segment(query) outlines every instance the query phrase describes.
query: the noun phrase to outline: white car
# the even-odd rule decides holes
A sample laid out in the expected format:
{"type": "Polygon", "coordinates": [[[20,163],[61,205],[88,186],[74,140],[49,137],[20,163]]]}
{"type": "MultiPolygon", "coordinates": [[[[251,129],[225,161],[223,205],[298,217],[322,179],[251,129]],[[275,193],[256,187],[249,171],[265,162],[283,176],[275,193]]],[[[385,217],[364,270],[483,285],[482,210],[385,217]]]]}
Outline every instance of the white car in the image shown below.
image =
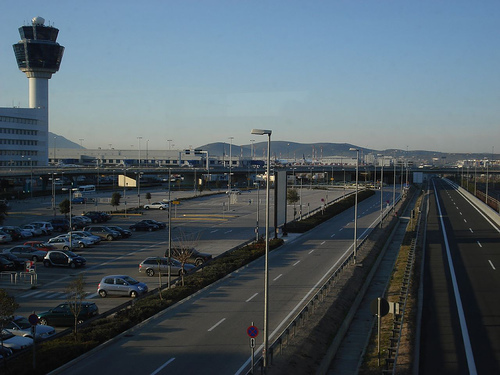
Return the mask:
{"type": "Polygon", "coordinates": [[[33,340],[34,339],[20,336],[17,336],[5,329],[3,329],[0,333],[2,337],[3,341],[3,346],[8,348],[14,351],[18,351],[29,347],[33,344],[33,340]]]}
{"type": "Polygon", "coordinates": [[[233,189],[226,191],[226,194],[230,195],[231,194],[235,194],[239,195],[241,194],[241,190],[237,189],[238,188],[233,188],[233,189]]]}
{"type": "Polygon", "coordinates": [[[47,235],[52,233],[54,229],[51,223],[49,222],[45,222],[39,221],[41,222],[33,222],[29,224],[34,225],[42,230],[43,234],[47,235]]]}
{"type": "MultiPolygon", "coordinates": [[[[76,241],[78,245],[77,246],[81,248],[84,248],[92,246],[95,242],[88,238],[81,236],[82,235],[72,233],[71,235],[71,239],[72,241],[76,241]]],[[[69,233],[67,234],[63,234],[56,237],[54,238],[62,238],[68,241],[69,244],[70,239],[70,235],[69,233]]]]}
{"type": "Polygon", "coordinates": [[[32,224],[28,224],[26,225],[25,225],[20,229],[25,230],[26,230],[31,232],[33,236],[41,236],[43,233],[42,229],[32,224]]]}
{"type": "Polygon", "coordinates": [[[163,202],[152,202],[154,203],[146,204],[144,205],[144,209],[148,210],[149,209],[157,209],[161,210],[168,209],[168,204],[163,202]]]}
{"type": "Polygon", "coordinates": [[[94,235],[91,233],[87,231],[79,230],[81,231],[74,231],[68,232],[68,234],[70,233],[78,235],[82,237],[90,239],[93,243],[93,244],[97,244],[101,242],[101,237],[94,235]]]}
{"type": "Polygon", "coordinates": [[[55,237],[50,239],[47,242],[48,244],[53,246],[57,249],[62,250],[69,250],[72,248],[78,248],[80,247],[78,241],[72,238],[72,242],[70,246],[69,238],[55,237]]]}
{"type": "MultiPolygon", "coordinates": [[[[25,337],[32,339],[32,326],[28,320],[28,319],[22,316],[14,316],[13,319],[4,325],[5,329],[15,335],[25,337]]],[[[46,339],[57,333],[53,327],[44,325],[36,324],[35,335],[36,341],[41,341],[46,339]]]]}

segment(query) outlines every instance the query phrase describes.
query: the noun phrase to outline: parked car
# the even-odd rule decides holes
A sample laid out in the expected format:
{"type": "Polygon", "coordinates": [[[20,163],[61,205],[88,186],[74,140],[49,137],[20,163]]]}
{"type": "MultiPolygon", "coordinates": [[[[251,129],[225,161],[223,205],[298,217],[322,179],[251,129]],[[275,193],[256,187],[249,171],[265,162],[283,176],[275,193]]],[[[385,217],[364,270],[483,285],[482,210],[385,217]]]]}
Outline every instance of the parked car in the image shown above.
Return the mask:
{"type": "Polygon", "coordinates": [[[54,238],[50,238],[47,242],[47,244],[52,245],[55,249],[64,250],[68,250],[79,247],[78,241],[76,239],[72,239],[71,243],[70,244],[69,238],[55,237],[54,238]]]}
{"type": "Polygon", "coordinates": [[[157,209],[161,210],[168,209],[168,203],[160,202],[155,202],[147,204],[146,203],[143,207],[147,210],[152,209],[157,209]]]}
{"type": "MultiPolygon", "coordinates": [[[[171,250],[171,257],[176,259],[181,260],[184,258],[188,258],[184,262],[199,266],[204,263],[212,259],[212,255],[207,253],[203,253],[193,248],[173,247],[171,250]]],[[[165,257],[168,257],[168,248],[165,253],[165,257]]]]}
{"type": "Polygon", "coordinates": [[[12,241],[12,237],[7,233],[0,230],[0,243],[7,243],[12,241]]]}
{"type": "Polygon", "coordinates": [[[32,247],[38,250],[47,252],[48,251],[57,249],[52,245],[48,244],[47,242],[39,241],[28,241],[24,243],[24,244],[32,247]]]}
{"type": "Polygon", "coordinates": [[[101,238],[106,240],[111,241],[121,238],[121,234],[119,232],[112,230],[106,226],[100,225],[91,225],[93,226],[88,226],[83,229],[88,232],[89,232],[94,235],[101,237],[101,238]]]}
{"type": "Polygon", "coordinates": [[[122,238],[127,238],[131,236],[132,234],[130,230],[121,228],[122,227],[116,226],[109,226],[108,224],[108,228],[111,228],[109,229],[114,230],[120,233],[122,238]]]}
{"type": "Polygon", "coordinates": [[[13,351],[19,351],[27,348],[33,345],[33,339],[21,336],[17,336],[5,329],[0,330],[0,334],[2,337],[2,342],[3,346],[12,350],[13,351]]]}
{"type": "Polygon", "coordinates": [[[33,237],[33,233],[30,230],[24,229],[18,226],[14,226],[13,228],[17,231],[20,231],[21,235],[21,239],[27,239],[33,237]]]}
{"type": "Polygon", "coordinates": [[[11,261],[5,258],[1,257],[0,258],[0,271],[15,271],[16,269],[15,264],[11,261]]]}
{"type": "Polygon", "coordinates": [[[11,248],[7,249],[2,252],[6,253],[10,253],[20,258],[25,258],[29,260],[36,261],[42,261],[45,255],[45,252],[32,247],[28,245],[18,245],[11,248]]]}
{"type": "Polygon", "coordinates": [[[70,224],[68,219],[64,218],[54,218],[50,220],[50,222],[54,230],[54,231],[63,232],[67,232],[70,228],[70,224]]]}
{"type": "Polygon", "coordinates": [[[154,231],[159,229],[160,228],[156,225],[151,224],[144,222],[141,221],[133,224],[129,226],[129,229],[134,232],[135,231],[150,231],[148,232],[154,231]]]}
{"type": "MultiPolygon", "coordinates": [[[[160,272],[163,274],[168,274],[168,270],[169,266],[168,258],[164,257],[149,257],[142,261],[139,265],[139,273],[146,273],[146,275],[151,277],[160,272]]],[[[184,268],[178,260],[171,258],[170,265],[170,269],[171,275],[180,276],[196,268],[193,264],[184,264],[184,268]]]]}
{"type": "Polygon", "coordinates": [[[88,221],[83,219],[85,217],[83,216],[76,216],[72,218],[71,223],[71,229],[73,230],[77,230],[82,229],[89,224],[88,221]]]}
{"type": "Polygon", "coordinates": [[[14,263],[15,269],[18,270],[24,270],[26,266],[26,261],[28,261],[27,259],[23,258],[21,258],[11,253],[2,253],[4,252],[0,253],[0,257],[1,257],[13,263],[14,263]]]}
{"type": "Polygon", "coordinates": [[[83,204],[87,202],[87,199],[84,197],[74,197],[73,199],[72,197],[71,203],[74,204],[83,204]]]}
{"type": "Polygon", "coordinates": [[[75,268],[85,266],[86,262],[85,258],[74,253],[68,250],[55,250],[47,252],[47,253],[43,261],[44,266],[47,267],[55,266],[75,268]]]}
{"type": "Polygon", "coordinates": [[[12,355],[13,353],[11,349],[9,348],[0,346],[0,360],[4,359],[12,355]]]}
{"type": "Polygon", "coordinates": [[[231,189],[227,191],[226,190],[226,194],[231,195],[229,194],[233,194],[240,195],[241,194],[241,190],[236,188],[232,188],[234,189],[231,189]]]}
{"type": "Polygon", "coordinates": [[[157,225],[159,229],[165,229],[167,225],[165,224],[167,223],[157,221],[152,219],[143,219],[142,222],[145,222],[150,224],[157,225]]]}
{"type": "Polygon", "coordinates": [[[39,322],[41,325],[62,326],[73,326],[75,322],[75,315],[71,309],[71,305],[78,307],[72,310],[78,310],[80,311],[77,317],[77,322],[80,323],[93,317],[99,315],[99,309],[95,303],[83,301],[84,302],[78,302],[72,303],[67,302],[59,304],[58,306],[45,312],[38,313],[39,322]],[[82,306],[75,306],[80,305],[82,306]]]}
{"type": "Polygon", "coordinates": [[[103,212],[97,211],[90,211],[83,214],[83,216],[85,216],[89,217],[92,221],[92,223],[99,223],[106,222],[110,220],[111,220],[111,215],[107,214],[103,212]]]}
{"type": "Polygon", "coordinates": [[[37,237],[42,235],[43,233],[42,229],[32,224],[25,224],[21,229],[30,231],[34,237],[37,237]]]}
{"type": "MultiPolygon", "coordinates": [[[[32,326],[28,319],[22,316],[14,316],[13,319],[4,324],[4,328],[13,334],[17,336],[21,336],[33,339],[32,326]]],[[[53,336],[56,332],[54,328],[50,326],[43,325],[37,324],[35,330],[35,341],[41,341],[53,336]]]]}
{"type": "Polygon", "coordinates": [[[102,239],[101,238],[101,237],[94,235],[91,233],[87,231],[82,230],[78,230],[76,231],[71,231],[70,233],[79,235],[83,237],[88,238],[96,244],[100,243],[102,239]]]}
{"type": "Polygon", "coordinates": [[[14,241],[15,241],[23,239],[22,233],[21,233],[20,229],[16,229],[15,227],[11,226],[2,226],[1,228],[0,226],[0,231],[4,232],[10,235],[14,241]]]}
{"type": "Polygon", "coordinates": [[[68,233],[67,234],[63,234],[56,237],[54,238],[62,238],[68,241],[69,242],[71,237],[71,241],[76,241],[78,245],[79,248],[86,248],[92,246],[94,243],[94,241],[88,238],[80,236],[81,235],[70,233],[72,234],[68,233]]]}
{"type": "Polygon", "coordinates": [[[133,298],[137,297],[139,295],[147,293],[148,289],[146,284],[138,281],[129,276],[125,275],[110,275],[104,277],[98,285],[97,291],[101,297],[105,297],[109,295],[116,295],[129,296],[133,298]]]}
{"type": "Polygon", "coordinates": [[[55,230],[50,222],[38,221],[36,221],[36,222],[29,223],[38,227],[42,230],[45,235],[50,235],[55,230]]]}

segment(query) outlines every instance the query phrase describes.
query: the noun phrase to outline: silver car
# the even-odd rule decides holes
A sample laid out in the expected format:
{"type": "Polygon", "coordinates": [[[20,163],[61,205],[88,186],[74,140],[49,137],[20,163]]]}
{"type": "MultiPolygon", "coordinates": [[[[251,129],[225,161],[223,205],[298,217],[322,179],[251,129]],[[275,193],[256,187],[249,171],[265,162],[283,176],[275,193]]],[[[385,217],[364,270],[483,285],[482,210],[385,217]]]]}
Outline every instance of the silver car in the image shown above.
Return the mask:
{"type": "MultiPolygon", "coordinates": [[[[139,265],[139,272],[146,273],[146,275],[151,277],[160,272],[163,274],[168,274],[169,263],[167,257],[149,257],[142,261],[139,265]]],[[[196,268],[193,264],[184,264],[184,267],[182,267],[182,263],[175,259],[171,258],[170,265],[170,269],[171,275],[180,276],[196,268]]]]}
{"type": "Polygon", "coordinates": [[[34,261],[41,262],[45,256],[46,252],[36,249],[28,245],[18,245],[3,251],[5,253],[10,253],[20,258],[25,258],[34,261]]]}
{"type": "MultiPolygon", "coordinates": [[[[32,326],[28,319],[22,316],[14,316],[12,320],[4,324],[4,328],[8,331],[17,336],[21,336],[29,338],[33,338],[32,326]]],[[[35,330],[35,335],[36,341],[41,341],[53,336],[56,332],[54,328],[50,326],[42,325],[37,324],[35,330]]]]}
{"type": "Polygon", "coordinates": [[[148,292],[148,288],[146,284],[138,281],[129,276],[125,275],[110,275],[104,277],[99,284],[97,290],[98,294],[103,298],[109,295],[125,296],[129,296],[134,298],[140,295],[148,292]]]}

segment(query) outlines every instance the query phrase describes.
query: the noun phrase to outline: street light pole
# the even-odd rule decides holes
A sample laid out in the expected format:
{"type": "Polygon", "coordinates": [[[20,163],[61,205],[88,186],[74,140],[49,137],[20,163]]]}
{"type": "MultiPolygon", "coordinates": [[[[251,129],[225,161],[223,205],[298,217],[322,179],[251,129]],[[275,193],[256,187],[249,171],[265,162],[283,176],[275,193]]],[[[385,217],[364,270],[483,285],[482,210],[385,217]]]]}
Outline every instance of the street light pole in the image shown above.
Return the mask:
{"type": "Polygon", "coordinates": [[[357,248],[357,221],[358,199],[358,180],[359,158],[359,149],[353,148],[348,149],[351,151],[356,151],[357,158],[356,163],[356,183],[355,200],[354,221],[354,248],[353,259],[353,263],[356,264],[357,248]]]}
{"type": "Polygon", "coordinates": [[[268,365],[268,344],[269,332],[268,328],[269,298],[269,267],[268,263],[269,247],[269,218],[270,212],[269,208],[270,204],[270,152],[271,138],[272,130],[252,129],[251,134],[256,135],[268,135],[267,165],[266,194],[266,219],[265,240],[266,244],[265,251],[265,281],[264,304],[264,338],[263,361],[263,367],[266,369],[268,365]]]}

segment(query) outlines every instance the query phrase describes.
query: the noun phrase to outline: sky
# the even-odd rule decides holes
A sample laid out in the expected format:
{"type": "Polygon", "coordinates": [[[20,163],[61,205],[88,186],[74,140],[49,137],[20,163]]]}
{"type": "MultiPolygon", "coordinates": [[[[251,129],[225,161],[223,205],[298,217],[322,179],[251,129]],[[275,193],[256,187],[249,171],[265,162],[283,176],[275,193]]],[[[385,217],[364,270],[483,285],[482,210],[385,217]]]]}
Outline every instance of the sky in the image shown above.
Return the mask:
{"type": "Polygon", "coordinates": [[[60,69],[49,82],[49,130],[88,148],[134,149],[147,147],[152,150],[195,148],[208,143],[224,142],[242,145],[267,139],[250,134],[252,128],[272,129],[272,140],[306,143],[324,142],[347,143],[378,150],[390,148],[447,152],[498,152],[500,136],[500,40],[499,36],[500,4],[498,0],[471,1],[455,0],[184,0],[90,0],[82,1],[52,0],[3,0],[0,15],[0,107],[28,107],[28,79],[17,67],[12,46],[20,40],[18,27],[31,24],[32,17],[42,16],[48,25],[59,28],[58,43],[66,47],[60,69]]]}

